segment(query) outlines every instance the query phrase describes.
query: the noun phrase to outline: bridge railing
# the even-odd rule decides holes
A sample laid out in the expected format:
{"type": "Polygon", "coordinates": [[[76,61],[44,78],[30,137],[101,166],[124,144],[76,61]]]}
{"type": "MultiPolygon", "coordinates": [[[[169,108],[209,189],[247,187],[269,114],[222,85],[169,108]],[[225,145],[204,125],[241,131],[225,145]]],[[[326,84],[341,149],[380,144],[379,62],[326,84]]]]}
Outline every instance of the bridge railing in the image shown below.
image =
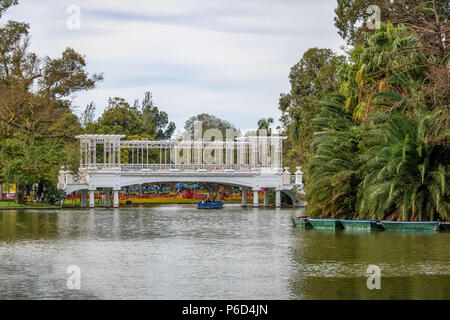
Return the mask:
{"type": "Polygon", "coordinates": [[[246,169],[251,170],[251,167],[248,165],[232,164],[122,164],[118,165],[106,164],[92,164],[87,167],[82,167],[92,170],[101,170],[105,169],[116,170],[121,170],[122,172],[145,171],[169,171],[173,170],[186,171],[192,170],[191,171],[203,170],[210,171],[224,171],[228,170],[239,171],[242,169],[246,169]]]}
{"type": "Polygon", "coordinates": [[[122,164],[121,167],[123,172],[134,171],[173,171],[177,170],[182,171],[196,171],[200,170],[209,171],[222,171],[226,172],[227,170],[231,171],[238,171],[243,170],[250,171],[251,167],[247,165],[231,164],[122,164]]]}
{"type": "Polygon", "coordinates": [[[283,173],[283,184],[286,185],[296,184],[296,176],[293,174],[289,174],[283,173]]]}

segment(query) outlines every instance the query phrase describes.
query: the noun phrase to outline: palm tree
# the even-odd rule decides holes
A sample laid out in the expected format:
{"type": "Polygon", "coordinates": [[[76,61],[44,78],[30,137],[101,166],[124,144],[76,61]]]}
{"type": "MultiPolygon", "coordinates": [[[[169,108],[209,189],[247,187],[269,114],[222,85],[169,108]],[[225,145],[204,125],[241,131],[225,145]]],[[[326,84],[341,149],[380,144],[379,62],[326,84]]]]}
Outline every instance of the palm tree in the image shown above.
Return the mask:
{"type": "Polygon", "coordinates": [[[358,207],[361,217],[381,219],[416,220],[434,220],[438,219],[447,220],[449,207],[449,192],[447,187],[449,183],[449,175],[448,168],[450,156],[450,149],[442,144],[430,142],[430,136],[435,130],[438,113],[434,112],[426,112],[418,107],[412,119],[405,114],[399,112],[388,115],[384,114],[371,117],[370,119],[374,124],[368,131],[367,145],[368,149],[362,156],[363,165],[362,169],[366,174],[361,184],[358,196],[358,207]]]}
{"type": "Polygon", "coordinates": [[[360,127],[352,119],[351,114],[345,112],[345,97],[339,94],[332,94],[320,102],[321,110],[318,115],[313,121],[317,126],[318,130],[313,137],[312,144],[314,155],[308,166],[308,181],[306,185],[308,206],[308,213],[313,216],[320,217],[333,217],[352,218],[355,212],[357,186],[360,181],[358,173],[359,164],[358,157],[358,148],[360,127]]]}
{"type": "Polygon", "coordinates": [[[351,63],[343,66],[340,72],[341,82],[340,92],[346,96],[345,106],[347,111],[352,112],[354,119],[364,122],[369,114],[373,112],[373,98],[379,91],[389,91],[403,94],[404,98],[409,95],[409,100],[420,95],[420,88],[425,77],[426,71],[425,65],[427,61],[426,57],[415,49],[421,45],[412,32],[402,24],[395,26],[389,23],[382,24],[380,28],[362,44],[354,49],[350,55],[351,63]]]}
{"type": "Polygon", "coordinates": [[[274,119],[271,117],[267,118],[263,118],[258,121],[258,130],[266,130],[268,136],[269,135],[270,137],[271,133],[271,130],[270,125],[274,123],[274,119]]]}

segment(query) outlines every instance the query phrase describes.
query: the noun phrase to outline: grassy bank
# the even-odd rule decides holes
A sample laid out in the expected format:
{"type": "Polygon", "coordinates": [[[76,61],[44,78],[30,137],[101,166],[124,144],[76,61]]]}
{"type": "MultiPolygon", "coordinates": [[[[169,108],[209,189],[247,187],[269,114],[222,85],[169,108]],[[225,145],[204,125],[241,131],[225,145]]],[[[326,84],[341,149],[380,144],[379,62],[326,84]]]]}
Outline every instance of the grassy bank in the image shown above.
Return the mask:
{"type": "Polygon", "coordinates": [[[34,202],[28,202],[25,204],[18,204],[16,203],[12,200],[0,200],[0,208],[26,208],[31,207],[29,208],[44,207],[58,207],[57,205],[53,205],[48,203],[34,202]]]}

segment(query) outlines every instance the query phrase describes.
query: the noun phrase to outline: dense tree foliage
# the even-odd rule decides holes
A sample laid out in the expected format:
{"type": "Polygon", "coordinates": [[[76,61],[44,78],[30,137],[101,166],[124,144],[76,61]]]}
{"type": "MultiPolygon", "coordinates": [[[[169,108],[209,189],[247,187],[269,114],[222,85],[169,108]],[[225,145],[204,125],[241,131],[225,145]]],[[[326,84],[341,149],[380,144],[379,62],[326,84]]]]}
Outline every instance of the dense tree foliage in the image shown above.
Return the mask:
{"type": "MultiPolygon", "coordinates": [[[[175,123],[173,122],[169,122],[167,113],[163,111],[160,111],[153,101],[151,92],[146,92],[143,100],[141,104],[140,108],[142,115],[144,132],[152,136],[157,140],[166,140],[171,138],[176,128],[175,123]]],[[[135,103],[135,105],[139,105],[138,99],[135,103]]]]}
{"type": "Polygon", "coordinates": [[[375,14],[368,8],[372,5],[376,5],[380,10],[381,23],[385,24],[390,23],[397,24],[402,23],[414,31],[427,42],[433,42],[440,52],[445,47],[444,42],[448,41],[448,21],[450,10],[448,0],[337,0],[337,6],[335,10],[336,15],[334,20],[339,34],[344,39],[351,45],[359,44],[363,42],[367,39],[367,32],[375,32],[375,30],[368,28],[367,21],[375,14]]]}
{"type": "Polygon", "coordinates": [[[169,122],[167,113],[158,109],[154,103],[150,92],[146,92],[142,104],[136,99],[133,105],[129,104],[125,99],[117,97],[108,99],[108,104],[103,113],[97,121],[93,120],[95,111],[95,107],[92,103],[88,105],[82,114],[81,121],[84,126],[87,133],[110,134],[124,134],[128,136],[137,135],[144,135],[149,137],[153,140],[157,140],[170,139],[175,129],[175,123],[169,122]]]}
{"type": "Polygon", "coordinates": [[[325,49],[313,48],[306,51],[300,61],[291,68],[289,77],[291,88],[289,93],[280,95],[279,107],[282,113],[281,120],[283,133],[288,135],[288,145],[284,150],[288,150],[285,154],[286,164],[292,167],[296,165],[303,164],[308,160],[311,155],[310,142],[314,129],[314,125],[311,120],[319,113],[318,101],[324,98],[326,94],[332,93],[338,89],[338,72],[339,68],[344,62],[344,57],[336,55],[331,49],[325,49]]]}
{"type": "MultiPolygon", "coordinates": [[[[81,130],[78,119],[71,111],[70,96],[77,91],[92,89],[103,76],[99,74],[89,75],[86,69],[86,62],[84,57],[71,48],[67,48],[60,58],[41,57],[30,51],[29,24],[9,20],[0,27],[0,182],[5,183],[15,183],[17,187],[16,202],[23,202],[23,193],[25,186],[41,181],[48,185],[56,184],[57,173],[61,166],[65,165],[75,169],[78,162],[77,154],[72,151],[75,144],[74,136],[81,130]]],[[[17,3],[17,1],[1,1],[0,12],[3,13],[8,7],[17,3]]]]}
{"type": "Polygon", "coordinates": [[[373,97],[377,92],[387,91],[400,94],[414,107],[417,102],[423,99],[423,93],[420,89],[426,76],[426,56],[412,49],[420,45],[412,32],[401,25],[395,29],[392,24],[384,25],[364,43],[355,47],[350,54],[350,62],[342,67],[340,71],[340,90],[347,98],[345,104],[346,110],[352,113],[354,118],[359,121],[364,121],[373,108],[373,97]]]}
{"type": "MultiPolygon", "coordinates": [[[[198,121],[202,121],[202,131],[204,132],[209,129],[216,129],[220,130],[222,134],[222,138],[225,139],[226,137],[226,129],[236,129],[234,125],[232,125],[229,121],[221,119],[215,116],[206,113],[202,113],[195,116],[190,117],[185,123],[184,129],[189,133],[194,133],[194,122],[198,121]]],[[[237,136],[240,133],[236,132],[237,136]]]]}
{"type": "MultiPolygon", "coordinates": [[[[0,183],[11,183],[17,186],[16,201],[22,203],[25,187],[41,181],[47,188],[46,192],[48,196],[57,194],[52,190],[56,184],[59,170],[64,166],[76,172],[79,162],[79,146],[74,137],[81,133],[116,133],[125,134],[132,138],[165,139],[170,138],[175,128],[174,123],[168,121],[167,113],[158,109],[153,103],[150,92],[146,94],[141,105],[138,100],[132,106],[123,99],[119,98],[110,99],[103,115],[96,122],[94,103],[89,104],[79,119],[72,111],[72,98],[74,93],[95,88],[96,84],[103,79],[102,73],[90,75],[87,71],[85,57],[68,47],[59,58],[41,57],[30,50],[29,24],[20,22],[8,21],[0,26],[0,183]]],[[[0,16],[18,2],[13,0],[0,0],[0,16]]],[[[123,160],[127,160],[127,152],[123,153],[123,160]]]]}
{"type": "Polygon", "coordinates": [[[350,61],[341,68],[339,81],[341,93],[329,95],[320,102],[320,112],[314,119],[315,131],[312,143],[314,155],[308,164],[307,195],[309,213],[315,216],[331,217],[406,220],[448,220],[449,202],[449,169],[450,150],[448,144],[449,130],[449,106],[442,106],[429,96],[427,91],[423,89],[427,82],[430,58],[419,50],[413,50],[421,44],[414,35],[414,31],[401,25],[383,25],[362,44],[356,46],[350,53],[350,61]]]}
{"type": "Polygon", "coordinates": [[[351,45],[360,45],[366,41],[371,33],[375,33],[376,29],[367,27],[367,22],[372,13],[366,9],[371,5],[376,5],[380,10],[381,22],[386,25],[391,23],[395,26],[401,24],[413,33],[419,44],[409,48],[404,47],[403,57],[407,57],[406,51],[411,53],[418,52],[427,58],[416,67],[426,67],[426,76],[421,91],[432,100],[431,104],[442,107],[447,106],[450,102],[450,74],[449,70],[450,64],[449,48],[450,36],[450,25],[449,21],[450,9],[449,0],[376,0],[372,1],[364,0],[337,0],[335,23],[340,35],[351,45]]]}
{"type": "Polygon", "coordinates": [[[358,205],[357,210],[361,217],[375,219],[399,219],[428,220],[447,219],[450,192],[448,188],[450,177],[448,171],[450,155],[450,149],[446,146],[434,142],[429,139],[439,118],[437,112],[425,111],[419,106],[410,118],[405,113],[395,112],[388,114],[378,114],[371,117],[373,125],[368,127],[365,139],[364,152],[359,156],[363,165],[361,175],[364,179],[359,188],[358,205]]]}
{"type": "Polygon", "coordinates": [[[129,104],[122,98],[117,97],[113,98],[109,98],[107,107],[95,125],[95,133],[102,134],[117,134],[134,135],[142,133],[143,125],[143,120],[137,107],[129,104]]]}
{"type": "Polygon", "coordinates": [[[403,0],[395,1],[337,0],[335,23],[339,33],[349,45],[346,58],[337,57],[329,51],[320,49],[327,59],[317,59],[311,63],[311,57],[320,56],[316,48],[308,50],[302,59],[291,71],[291,92],[280,98],[281,122],[289,138],[284,149],[286,166],[306,165],[305,177],[309,214],[320,217],[357,218],[403,220],[447,220],[450,204],[448,187],[449,181],[450,60],[448,43],[450,28],[448,21],[450,10],[447,0],[403,0]],[[370,5],[378,5],[381,21],[380,28],[370,28],[366,22],[374,16],[370,5]],[[322,87],[324,83],[321,74],[324,68],[328,71],[328,86],[322,87]],[[330,58],[340,59],[337,64],[329,64],[330,58]]]}
{"type": "Polygon", "coordinates": [[[309,177],[307,187],[308,212],[314,216],[327,217],[350,217],[355,213],[357,186],[360,181],[358,170],[360,165],[358,157],[360,137],[360,128],[353,120],[350,114],[345,111],[344,105],[345,97],[339,94],[329,96],[320,102],[320,112],[314,120],[317,130],[312,141],[314,156],[309,163],[308,172],[309,177]]]}

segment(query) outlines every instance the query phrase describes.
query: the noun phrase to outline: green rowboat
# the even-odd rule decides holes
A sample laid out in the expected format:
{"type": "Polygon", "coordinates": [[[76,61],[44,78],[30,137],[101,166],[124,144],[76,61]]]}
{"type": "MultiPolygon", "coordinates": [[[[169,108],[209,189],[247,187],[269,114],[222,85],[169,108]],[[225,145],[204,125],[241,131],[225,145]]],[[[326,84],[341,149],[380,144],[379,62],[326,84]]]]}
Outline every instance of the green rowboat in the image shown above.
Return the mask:
{"type": "Polygon", "coordinates": [[[393,231],[416,232],[435,232],[439,230],[439,222],[434,221],[426,222],[420,221],[416,222],[410,221],[381,221],[382,225],[386,231],[393,231]]]}
{"type": "Polygon", "coordinates": [[[378,220],[340,220],[341,224],[344,226],[345,230],[358,231],[382,231],[384,230],[382,225],[380,225],[378,220]]]}
{"type": "Polygon", "coordinates": [[[450,222],[440,222],[440,225],[441,231],[450,231],[450,222]]]}
{"type": "Polygon", "coordinates": [[[298,227],[307,229],[311,229],[312,227],[312,225],[308,222],[308,218],[310,217],[292,217],[292,219],[294,227],[298,227]]]}
{"type": "Polygon", "coordinates": [[[308,221],[312,226],[315,229],[344,229],[344,227],[339,220],[333,219],[308,219],[308,221]]]}

